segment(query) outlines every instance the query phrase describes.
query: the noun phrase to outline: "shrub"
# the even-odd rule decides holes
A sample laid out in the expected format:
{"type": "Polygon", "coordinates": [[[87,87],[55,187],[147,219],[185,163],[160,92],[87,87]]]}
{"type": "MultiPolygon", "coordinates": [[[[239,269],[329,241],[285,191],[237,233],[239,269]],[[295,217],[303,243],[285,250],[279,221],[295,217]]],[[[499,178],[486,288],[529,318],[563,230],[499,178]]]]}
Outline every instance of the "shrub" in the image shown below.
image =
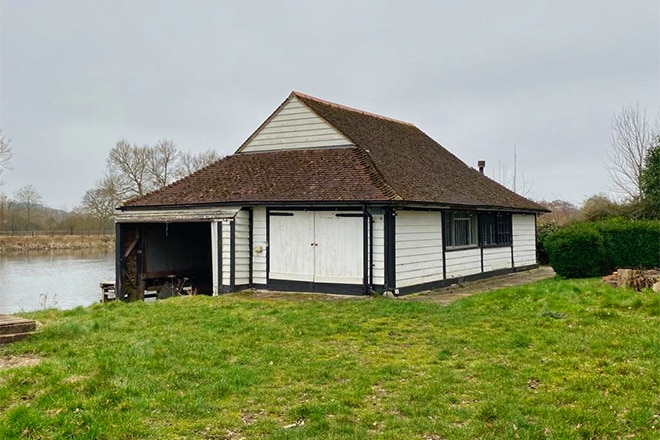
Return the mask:
{"type": "Polygon", "coordinates": [[[605,248],[602,235],[591,223],[580,223],[559,230],[549,235],[543,243],[548,255],[550,263],[557,274],[567,278],[576,278],[600,276],[606,268],[605,248]]]}
{"type": "Polygon", "coordinates": [[[560,228],[555,221],[550,221],[545,223],[539,223],[537,229],[537,234],[536,238],[537,244],[536,248],[537,250],[537,260],[539,264],[547,265],[550,261],[545,246],[545,239],[551,234],[555,232],[560,229],[560,228]]]}
{"type": "Polygon", "coordinates": [[[599,223],[594,224],[603,237],[608,266],[612,270],[619,268],[651,268],[660,266],[660,221],[635,221],[613,220],[599,223]]]}
{"type": "Polygon", "coordinates": [[[548,235],[543,243],[549,257],[550,263],[556,272],[563,277],[572,278],[602,276],[618,268],[635,268],[644,269],[660,266],[660,221],[632,221],[616,219],[600,222],[575,224],[561,229],[548,235]]]}

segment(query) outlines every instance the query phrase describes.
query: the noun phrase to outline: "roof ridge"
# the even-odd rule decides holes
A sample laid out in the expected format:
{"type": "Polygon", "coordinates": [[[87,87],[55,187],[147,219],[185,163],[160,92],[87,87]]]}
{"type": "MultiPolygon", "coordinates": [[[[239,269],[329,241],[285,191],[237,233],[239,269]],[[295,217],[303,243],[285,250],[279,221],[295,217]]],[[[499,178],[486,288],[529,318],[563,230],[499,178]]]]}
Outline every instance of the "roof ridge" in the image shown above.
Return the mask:
{"type": "Polygon", "coordinates": [[[413,123],[389,117],[359,109],[332,102],[300,92],[294,90],[294,91],[290,94],[299,98],[307,99],[315,101],[321,104],[327,105],[341,109],[381,119],[409,126],[416,127],[413,123]]]}

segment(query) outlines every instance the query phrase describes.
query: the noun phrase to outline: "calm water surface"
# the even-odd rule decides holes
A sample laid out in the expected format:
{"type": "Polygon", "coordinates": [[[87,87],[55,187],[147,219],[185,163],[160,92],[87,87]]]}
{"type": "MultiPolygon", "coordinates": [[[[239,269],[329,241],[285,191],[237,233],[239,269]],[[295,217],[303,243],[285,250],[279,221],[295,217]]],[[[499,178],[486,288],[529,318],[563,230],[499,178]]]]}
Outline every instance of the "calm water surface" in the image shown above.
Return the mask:
{"type": "Polygon", "coordinates": [[[0,313],[12,313],[50,308],[70,309],[79,306],[87,306],[99,301],[101,297],[99,282],[114,280],[115,275],[114,264],[114,253],[103,251],[86,251],[51,252],[47,254],[35,253],[6,256],[0,256],[0,313]]]}

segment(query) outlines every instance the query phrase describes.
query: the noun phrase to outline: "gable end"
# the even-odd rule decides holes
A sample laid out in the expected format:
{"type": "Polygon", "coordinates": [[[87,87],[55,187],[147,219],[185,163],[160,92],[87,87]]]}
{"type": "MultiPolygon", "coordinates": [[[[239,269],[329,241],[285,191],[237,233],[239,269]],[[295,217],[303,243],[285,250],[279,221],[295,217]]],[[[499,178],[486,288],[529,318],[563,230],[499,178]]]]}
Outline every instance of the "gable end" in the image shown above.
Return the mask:
{"type": "Polygon", "coordinates": [[[237,151],[237,153],[253,153],[286,150],[349,147],[356,147],[351,141],[301,102],[293,93],[253,134],[237,151]]]}

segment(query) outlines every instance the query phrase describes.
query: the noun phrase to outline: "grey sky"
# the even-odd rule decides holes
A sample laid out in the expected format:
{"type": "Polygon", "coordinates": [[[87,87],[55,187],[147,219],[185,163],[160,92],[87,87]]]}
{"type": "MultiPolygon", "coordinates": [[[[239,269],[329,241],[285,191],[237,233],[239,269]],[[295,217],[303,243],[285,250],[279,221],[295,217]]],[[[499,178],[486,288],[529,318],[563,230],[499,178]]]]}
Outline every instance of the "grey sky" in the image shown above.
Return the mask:
{"type": "Polygon", "coordinates": [[[534,199],[565,199],[577,203],[594,194],[609,190],[605,168],[612,116],[625,105],[640,103],[654,120],[660,107],[660,4],[657,0],[601,1],[343,1],[178,1],[0,0],[0,130],[11,139],[14,151],[13,170],[2,174],[2,192],[11,195],[23,185],[33,184],[49,206],[71,209],[103,173],[108,152],[120,138],[139,144],[152,144],[163,138],[172,139],[180,149],[197,152],[212,148],[222,154],[231,154],[293,90],[413,123],[473,167],[479,158],[487,161],[487,173],[496,179],[505,168],[512,173],[514,146],[517,151],[518,165],[534,199]]]}

